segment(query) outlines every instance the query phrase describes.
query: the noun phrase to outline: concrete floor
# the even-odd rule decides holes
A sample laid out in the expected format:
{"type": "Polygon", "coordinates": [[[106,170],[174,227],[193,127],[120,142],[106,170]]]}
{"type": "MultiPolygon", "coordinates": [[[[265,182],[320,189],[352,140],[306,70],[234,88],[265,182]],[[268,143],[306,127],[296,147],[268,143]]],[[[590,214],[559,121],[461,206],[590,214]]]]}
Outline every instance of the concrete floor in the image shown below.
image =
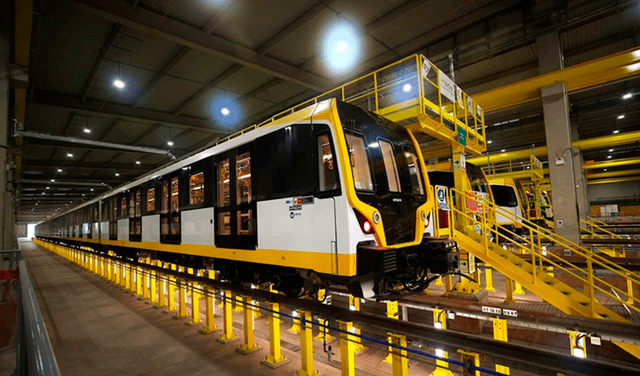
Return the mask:
{"type": "MultiPolygon", "coordinates": [[[[258,351],[245,356],[236,352],[241,340],[224,345],[216,341],[221,332],[203,335],[198,332],[202,325],[186,326],[187,319],[175,320],[171,314],[164,314],[131,294],[64,259],[32,243],[22,243],[24,254],[61,372],[65,375],[162,375],[236,375],[240,374],[269,375],[293,374],[300,368],[299,336],[287,331],[292,323],[282,321],[282,352],[291,362],[275,370],[259,364],[268,354],[268,323],[265,317],[255,320],[256,342],[260,347],[258,351]]],[[[380,362],[386,355],[386,347],[369,348],[356,358],[357,375],[391,375],[391,366],[380,362]]],[[[327,360],[322,341],[314,340],[315,367],[322,375],[339,375],[339,341],[332,341],[333,352],[332,361],[327,360]]],[[[410,374],[429,374],[434,367],[421,361],[409,360],[410,374]]],[[[242,338],[242,314],[237,312],[234,316],[234,330],[238,338],[242,338]]],[[[201,319],[204,320],[204,299],[201,303],[201,319]]],[[[216,326],[221,327],[221,317],[216,317],[216,326]]]]}

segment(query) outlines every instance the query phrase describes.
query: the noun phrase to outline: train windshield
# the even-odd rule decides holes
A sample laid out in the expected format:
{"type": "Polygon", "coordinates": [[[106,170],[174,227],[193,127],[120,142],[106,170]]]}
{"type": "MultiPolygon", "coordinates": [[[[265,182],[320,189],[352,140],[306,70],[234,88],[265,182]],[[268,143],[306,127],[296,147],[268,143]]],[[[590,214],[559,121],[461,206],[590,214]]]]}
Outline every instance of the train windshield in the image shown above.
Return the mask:
{"type": "Polygon", "coordinates": [[[517,207],[518,203],[515,189],[511,186],[506,185],[492,184],[491,187],[495,202],[496,205],[504,207],[517,207]]]}
{"type": "Polygon", "coordinates": [[[360,200],[378,209],[382,217],[388,244],[396,244],[414,241],[416,236],[415,225],[417,208],[426,202],[426,185],[416,150],[409,132],[402,126],[350,104],[338,102],[338,111],[345,135],[354,179],[354,187],[360,200]]]}
{"type": "Polygon", "coordinates": [[[489,185],[483,172],[481,168],[471,163],[466,162],[467,173],[471,187],[472,191],[485,193],[489,193],[490,191],[489,185]]]}

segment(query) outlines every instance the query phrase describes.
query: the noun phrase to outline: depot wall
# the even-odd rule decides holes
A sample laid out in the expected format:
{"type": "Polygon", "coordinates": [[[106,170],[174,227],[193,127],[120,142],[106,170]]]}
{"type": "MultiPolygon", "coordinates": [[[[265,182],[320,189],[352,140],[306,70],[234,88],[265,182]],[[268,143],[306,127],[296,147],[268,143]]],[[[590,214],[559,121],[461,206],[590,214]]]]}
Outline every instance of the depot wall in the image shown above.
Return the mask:
{"type": "Polygon", "coordinates": [[[600,207],[604,204],[618,204],[621,214],[634,215],[630,213],[636,213],[640,212],[640,181],[623,182],[608,184],[588,185],[588,200],[591,206],[591,213],[596,216],[600,212],[600,207]]]}

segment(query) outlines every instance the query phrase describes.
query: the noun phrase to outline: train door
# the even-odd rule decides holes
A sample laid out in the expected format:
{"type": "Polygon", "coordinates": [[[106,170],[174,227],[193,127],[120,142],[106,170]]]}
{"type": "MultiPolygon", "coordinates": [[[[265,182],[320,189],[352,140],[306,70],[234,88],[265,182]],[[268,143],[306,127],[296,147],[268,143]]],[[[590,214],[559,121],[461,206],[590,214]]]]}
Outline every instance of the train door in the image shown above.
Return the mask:
{"type": "Polygon", "coordinates": [[[251,249],[255,249],[257,242],[256,206],[252,183],[252,143],[239,149],[228,152],[219,157],[216,164],[217,204],[215,210],[216,227],[215,232],[215,243],[217,247],[251,249]]]}
{"type": "Polygon", "coordinates": [[[160,225],[161,235],[160,239],[161,243],[180,244],[181,240],[180,186],[179,172],[175,172],[162,181],[161,190],[161,202],[160,225]]]}

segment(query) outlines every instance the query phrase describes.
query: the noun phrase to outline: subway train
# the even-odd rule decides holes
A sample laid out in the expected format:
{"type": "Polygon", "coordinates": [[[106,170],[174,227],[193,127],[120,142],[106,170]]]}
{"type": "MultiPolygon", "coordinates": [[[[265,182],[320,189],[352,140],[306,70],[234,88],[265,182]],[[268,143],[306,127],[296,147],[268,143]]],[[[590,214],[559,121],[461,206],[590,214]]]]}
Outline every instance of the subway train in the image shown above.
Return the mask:
{"type": "Polygon", "coordinates": [[[433,237],[430,220],[434,198],[418,143],[409,130],[373,113],[335,99],[327,99],[281,117],[261,126],[162,167],[81,205],[38,224],[35,236],[44,240],[89,247],[98,252],[113,252],[120,257],[132,260],[147,257],[199,269],[216,270],[222,279],[241,284],[273,284],[275,289],[291,296],[302,296],[332,285],[346,286],[351,294],[368,299],[422,291],[440,275],[457,272],[458,263],[457,248],[452,240],[433,237]]]}

